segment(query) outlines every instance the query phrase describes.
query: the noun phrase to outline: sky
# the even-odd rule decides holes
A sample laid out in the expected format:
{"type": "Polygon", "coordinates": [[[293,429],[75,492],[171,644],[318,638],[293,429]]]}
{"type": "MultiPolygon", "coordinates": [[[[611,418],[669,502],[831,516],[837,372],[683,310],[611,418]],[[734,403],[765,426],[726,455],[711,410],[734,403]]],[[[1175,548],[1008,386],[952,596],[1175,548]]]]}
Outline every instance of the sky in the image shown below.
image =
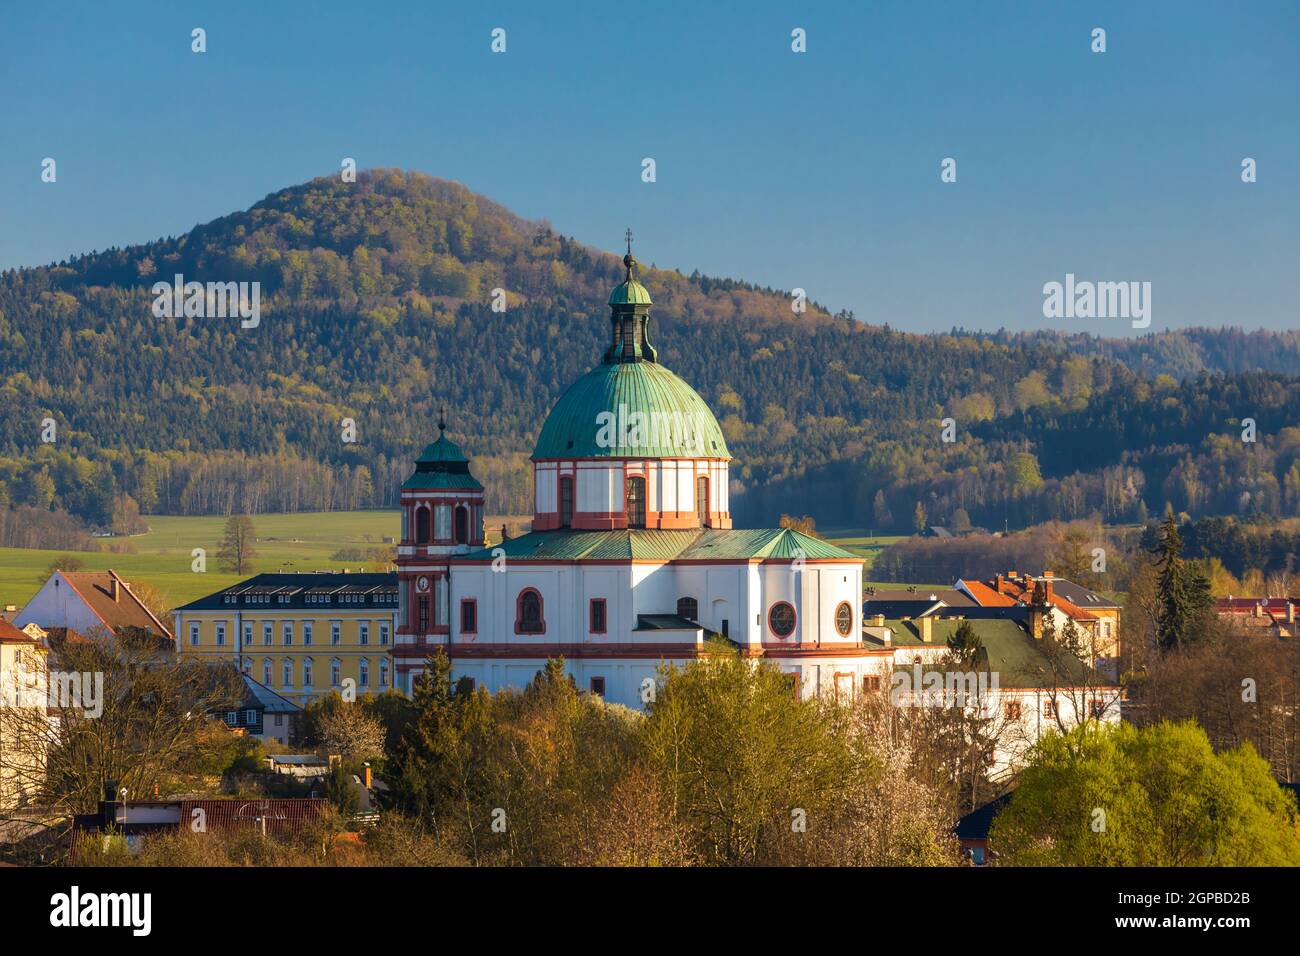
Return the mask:
{"type": "Polygon", "coordinates": [[[1150,282],[1151,331],[1194,325],[1300,328],[1300,3],[1101,2],[523,3],[26,2],[0,0],[0,269],[43,264],[84,252],[175,235],[316,176],[337,174],[344,156],[366,167],[401,167],[453,180],[592,246],[620,252],[625,228],[633,228],[637,257],[657,265],[794,289],[836,311],[911,331],[1060,329],[1116,336],[1139,334],[1128,317],[1046,318],[1044,285],[1053,281],[1150,282]],[[193,28],[206,30],[207,53],[191,52],[193,28]],[[941,182],[941,162],[956,159],[956,182],[941,182]],[[57,182],[40,179],[45,157],[56,159],[57,182]],[[1242,160],[1255,159],[1257,181],[1242,183],[1242,160]],[[1106,30],[1106,52],[1092,52],[1094,28],[1106,30]],[[794,29],[806,30],[806,53],[792,51],[794,29]],[[495,28],[505,29],[505,53],[490,50],[495,28]],[[645,158],[655,161],[655,182],[642,181],[645,158]]]}

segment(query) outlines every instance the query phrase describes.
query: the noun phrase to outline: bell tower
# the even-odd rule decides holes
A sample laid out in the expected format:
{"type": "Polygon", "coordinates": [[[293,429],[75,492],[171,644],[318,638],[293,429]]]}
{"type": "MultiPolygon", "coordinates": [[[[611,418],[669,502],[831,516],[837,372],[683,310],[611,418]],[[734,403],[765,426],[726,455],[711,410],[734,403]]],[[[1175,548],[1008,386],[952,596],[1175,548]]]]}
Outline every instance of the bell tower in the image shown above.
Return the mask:
{"type": "Polygon", "coordinates": [[[468,460],[459,447],[446,436],[445,411],[438,419],[439,436],[418,457],[414,473],[401,485],[401,538],[398,550],[399,617],[393,652],[396,686],[409,693],[409,672],[420,669],[434,645],[446,642],[449,630],[452,597],[447,559],[484,547],[485,496],[483,487],[470,472],[468,460]]]}

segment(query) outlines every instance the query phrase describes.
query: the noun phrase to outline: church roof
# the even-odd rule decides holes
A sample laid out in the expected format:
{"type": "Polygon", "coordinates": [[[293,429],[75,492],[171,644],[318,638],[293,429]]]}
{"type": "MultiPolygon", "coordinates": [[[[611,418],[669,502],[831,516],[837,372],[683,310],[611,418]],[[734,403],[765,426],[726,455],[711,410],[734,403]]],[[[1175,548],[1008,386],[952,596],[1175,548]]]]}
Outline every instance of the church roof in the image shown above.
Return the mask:
{"type": "Polygon", "coordinates": [[[752,560],[835,559],[860,562],[860,557],[824,541],[790,529],[736,530],[706,529],[674,530],[640,529],[597,531],[567,529],[533,532],[463,556],[452,561],[491,561],[502,548],[508,561],[661,561],[752,560]]]}
{"type": "Polygon", "coordinates": [[[561,397],[542,426],[533,454],[533,459],[608,457],[664,458],[669,457],[731,459],[724,435],[708,405],[692,387],[671,371],[656,362],[628,362],[598,365],[575,382],[561,397]]]}

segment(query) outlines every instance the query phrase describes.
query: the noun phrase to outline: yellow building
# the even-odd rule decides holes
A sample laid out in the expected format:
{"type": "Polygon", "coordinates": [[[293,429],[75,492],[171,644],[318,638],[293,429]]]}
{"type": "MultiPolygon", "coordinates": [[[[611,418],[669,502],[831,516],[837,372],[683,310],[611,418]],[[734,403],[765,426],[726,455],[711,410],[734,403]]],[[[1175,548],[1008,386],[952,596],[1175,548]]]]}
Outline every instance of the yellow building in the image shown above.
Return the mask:
{"type": "Polygon", "coordinates": [[[291,700],[305,706],[315,698],[336,691],[345,695],[387,692],[393,685],[391,651],[396,631],[398,586],[396,573],[264,573],[174,610],[177,653],[186,657],[234,662],[242,671],[291,700]]]}

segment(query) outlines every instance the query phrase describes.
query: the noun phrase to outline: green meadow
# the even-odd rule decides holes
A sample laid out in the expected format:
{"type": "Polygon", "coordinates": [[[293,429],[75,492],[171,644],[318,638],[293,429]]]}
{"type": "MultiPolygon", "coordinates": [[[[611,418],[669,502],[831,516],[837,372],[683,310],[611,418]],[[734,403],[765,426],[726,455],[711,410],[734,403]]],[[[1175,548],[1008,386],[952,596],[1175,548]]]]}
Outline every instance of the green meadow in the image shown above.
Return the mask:
{"type": "MultiPolygon", "coordinates": [[[[150,532],[126,538],[101,539],[101,547],[124,549],[120,551],[80,552],[0,548],[0,605],[23,605],[37,591],[53,561],[68,554],[81,561],[85,570],[113,569],[127,581],[141,580],[159,589],[177,606],[249,577],[220,572],[216,555],[226,518],[218,516],[147,516],[150,532]],[[200,574],[191,570],[193,548],[206,550],[206,571],[200,574]]],[[[384,537],[398,538],[401,522],[397,511],[361,511],[357,512],[316,512],[259,515],[252,517],[258,538],[251,573],[274,571],[303,571],[350,568],[357,571],[376,567],[359,560],[344,561],[331,558],[340,549],[358,549],[363,553],[383,546],[384,537]]]]}

